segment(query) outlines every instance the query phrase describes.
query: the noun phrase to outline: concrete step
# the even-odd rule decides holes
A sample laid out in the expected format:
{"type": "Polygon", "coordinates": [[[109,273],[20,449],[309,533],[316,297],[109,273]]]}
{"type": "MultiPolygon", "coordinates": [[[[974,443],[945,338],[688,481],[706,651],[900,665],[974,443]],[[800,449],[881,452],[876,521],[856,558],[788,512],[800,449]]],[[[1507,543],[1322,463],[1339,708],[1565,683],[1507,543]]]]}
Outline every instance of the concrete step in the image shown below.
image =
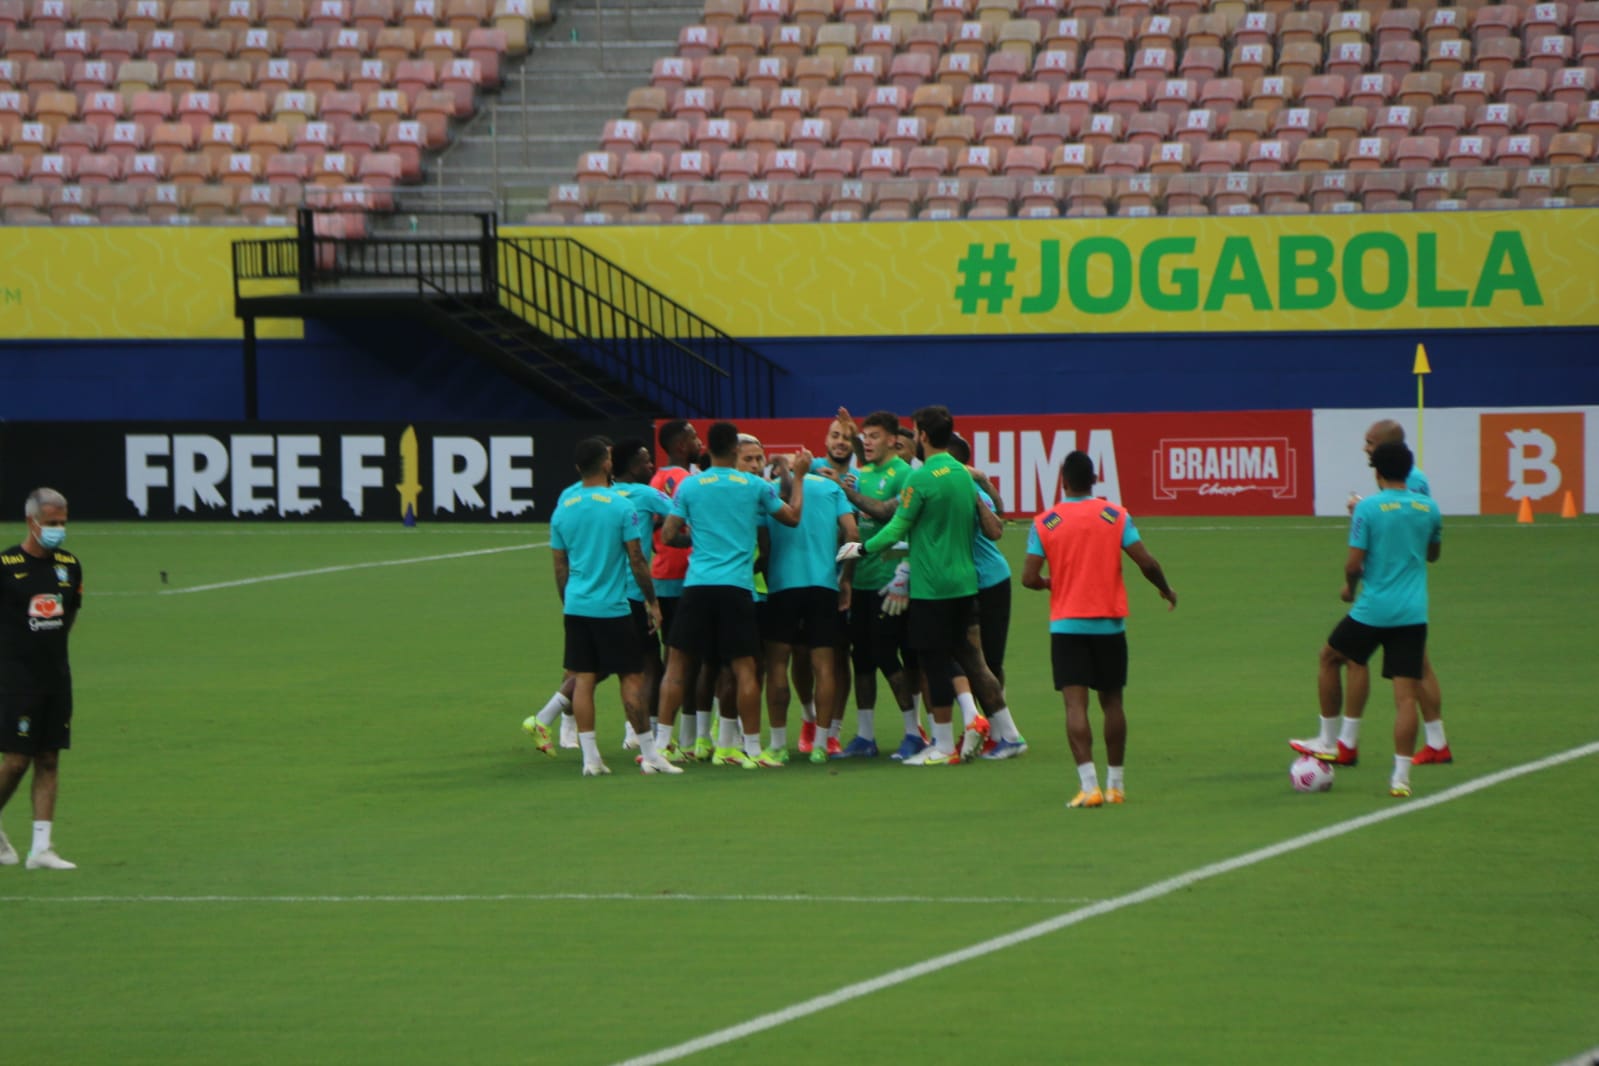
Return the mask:
{"type": "Polygon", "coordinates": [[[554,74],[588,73],[598,71],[636,75],[642,73],[646,80],[656,58],[675,54],[675,40],[607,41],[585,40],[577,43],[559,41],[537,48],[522,71],[522,77],[530,81],[554,74]]]}

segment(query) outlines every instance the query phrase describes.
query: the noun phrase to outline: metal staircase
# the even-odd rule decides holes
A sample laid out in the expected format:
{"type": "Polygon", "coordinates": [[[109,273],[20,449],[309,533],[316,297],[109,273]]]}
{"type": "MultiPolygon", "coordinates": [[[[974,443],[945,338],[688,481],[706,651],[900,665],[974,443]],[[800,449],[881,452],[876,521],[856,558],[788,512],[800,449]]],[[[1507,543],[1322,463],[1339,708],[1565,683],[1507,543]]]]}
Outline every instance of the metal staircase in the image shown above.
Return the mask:
{"type": "Polygon", "coordinates": [[[774,412],[777,377],[786,371],[594,251],[570,238],[501,238],[494,214],[454,215],[453,224],[429,224],[426,230],[456,234],[349,239],[317,235],[312,212],[301,211],[295,237],[233,242],[235,314],[244,321],[247,391],[254,376],[255,322],[257,318],[400,315],[416,320],[575,417],[768,417],[774,412]],[[297,291],[284,293],[285,282],[294,282],[297,291]],[[468,218],[476,234],[461,229],[468,218]]]}

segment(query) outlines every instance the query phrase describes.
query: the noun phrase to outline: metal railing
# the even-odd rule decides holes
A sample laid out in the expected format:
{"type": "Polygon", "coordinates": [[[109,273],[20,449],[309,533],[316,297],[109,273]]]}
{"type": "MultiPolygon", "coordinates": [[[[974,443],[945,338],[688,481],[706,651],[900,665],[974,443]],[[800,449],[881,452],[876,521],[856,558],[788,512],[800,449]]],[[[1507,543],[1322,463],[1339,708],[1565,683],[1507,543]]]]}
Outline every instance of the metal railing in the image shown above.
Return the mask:
{"type": "Polygon", "coordinates": [[[566,341],[592,363],[669,409],[696,416],[766,417],[775,410],[776,380],[782,369],[672,299],[570,238],[513,238],[500,241],[500,303],[541,330],[566,341]]]}
{"type": "Polygon", "coordinates": [[[441,296],[476,307],[499,306],[552,339],[598,371],[666,410],[689,416],[768,417],[775,411],[777,379],[785,370],[614,263],[571,238],[499,238],[493,214],[480,214],[477,237],[387,237],[359,239],[317,235],[313,211],[300,211],[297,237],[233,242],[234,298],[244,282],[296,280],[302,293],[328,290],[441,296]]]}

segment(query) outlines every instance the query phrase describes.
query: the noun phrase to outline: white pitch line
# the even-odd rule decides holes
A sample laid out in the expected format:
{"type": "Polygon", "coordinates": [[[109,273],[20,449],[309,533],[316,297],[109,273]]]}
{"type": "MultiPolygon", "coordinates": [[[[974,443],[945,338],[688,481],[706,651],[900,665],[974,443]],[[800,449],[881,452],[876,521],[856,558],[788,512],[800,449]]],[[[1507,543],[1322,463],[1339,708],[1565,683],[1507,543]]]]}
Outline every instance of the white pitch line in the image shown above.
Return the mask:
{"type": "Polygon", "coordinates": [[[546,893],[542,894],[364,895],[302,895],[262,896],[216,895],[179,896],[161,895],[133,896],[0,896],[0,902],[83,904],[322,904],[389,903],[561,902],[610,902],[892,904],[1014,904],[1057,905],[1095,902],[1091,898],[961,897],[901,896],[815,896],[800,894],[744,895],[707,895],[664,893],[546,893]]]}
{"type": "MultiPolygon", "coordinates": [[[[1150,884],[1142,889],[1071,911],[988,940],[868,979],[682,1043],[622,1061],[618,1066],[653,1066],[719,1047],[933,973],[1025,943],[1097,917],[1166,896],[1206,880],[1244,868],[1387,821],[1413,814],[1536,772],[1599,753],[1599,742],[1593,742],[1538,760],[1481,777],[1428,797],[1400,802],[1381,811],[1348,820],[1150,884]]],[[[1070,815],[1074,817],[1104,817],[1108,815],[1070,815]]]]}
{"type": "Polygon", "coordinates": [[[218,590],[307,577],[368,569],[399,566],[467,558],[519,551],[548,546],[547,540],[532,543],[390,560],[364,562],[273,574],[194,586],[160,590],[159,595],[170,596],[218,590]]]}

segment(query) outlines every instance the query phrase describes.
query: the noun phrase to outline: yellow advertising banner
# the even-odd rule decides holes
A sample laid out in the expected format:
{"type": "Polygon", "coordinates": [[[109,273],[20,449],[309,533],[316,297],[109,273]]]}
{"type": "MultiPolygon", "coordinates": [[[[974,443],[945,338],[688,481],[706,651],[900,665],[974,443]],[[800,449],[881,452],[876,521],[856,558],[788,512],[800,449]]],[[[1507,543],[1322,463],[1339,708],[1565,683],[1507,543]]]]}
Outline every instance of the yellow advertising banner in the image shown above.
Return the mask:
{"type": "Polygon", "coordinates": [[[776,337],[1411,330],[1599,325],[1599,211],[1576,209],[1353,215],[758,225],[506,228],[503,236],[566,236],[578,240],[737,337],[776,337]]]}
{"type": "MultiPolygon", "coordinates": [[[[286,232],[255,227],[12,227],[0,227],[0,339],[234,339],[242,337],[242,327],[233,310],[231,241],[283,236],[286,232]]],[[[298,338],[303,332],[298,320],[261,320],[258,335],[267,338],[298,338]]],[[[250,292],[261,295],[273,290],[258,284],[250,292]]],[[[285,282],[281,291],[293,291],[294,282],[285,282]]]]}

